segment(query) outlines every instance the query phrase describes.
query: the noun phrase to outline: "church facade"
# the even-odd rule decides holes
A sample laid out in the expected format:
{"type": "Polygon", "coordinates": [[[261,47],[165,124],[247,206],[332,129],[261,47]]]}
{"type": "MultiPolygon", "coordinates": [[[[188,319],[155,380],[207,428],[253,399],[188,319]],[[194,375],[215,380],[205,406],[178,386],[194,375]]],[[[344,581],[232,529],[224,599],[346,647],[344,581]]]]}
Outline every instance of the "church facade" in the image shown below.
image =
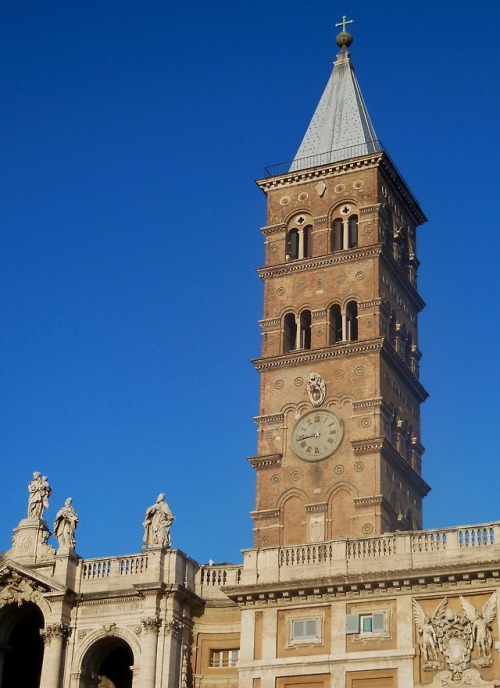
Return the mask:
{"type": "Polygon", "coordinates": [[[417,230],[426,220],[420,205],[376,136],[348,52],[352,39],[343,20],[333,72],[294,160],[257,182],[267,198],[267,217],[264,229],[265,265],[258,270],[264,284],[261,356],[253,362],[261,375],[257,454],[249,459],[257,474],[253,548],[244,551],[242,565],[201,565],[170,545],[171,513],[162,494],[145,514],[145,550],[131,556],[85,559],[77,556],[74,533],[78,520],[69,499],[56,517],[57,551],[48,543],[50,532],[43,517],[51,487],[38,472],[31,481],[27,515],[14,530],[13,545],[0,559],[0,688],[383,688],[412,688],[446,686],[500,686],[500,632],[496,601],[500,591],[500,523],[422,531],[422,501],[429,489],[421,474],[420,405],[428,395],[419,380],[418,316],[424,305],[417,289],[417,230]]]}

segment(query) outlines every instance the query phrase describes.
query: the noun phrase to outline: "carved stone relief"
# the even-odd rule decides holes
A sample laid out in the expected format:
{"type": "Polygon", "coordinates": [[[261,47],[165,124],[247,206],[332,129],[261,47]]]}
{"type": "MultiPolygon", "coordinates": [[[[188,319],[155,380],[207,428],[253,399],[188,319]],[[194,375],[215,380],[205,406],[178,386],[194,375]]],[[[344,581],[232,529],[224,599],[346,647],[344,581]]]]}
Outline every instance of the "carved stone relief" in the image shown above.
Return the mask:
{"type": "Polygon", "coordinates": [[[477,669],[491,667],[493,663],[491,650],[493,646],[492,623],[496,615],[496,596],[494,592],[479,611],[463,597],[459,597],[463,613],[457,613],[448,607],[448,599],[444,598],[437,606],[432,616],[427,616],[416,600],[413,600],[413,611],[421,653],[424,671],[439,671],[431,685],[470,685],[482,685],[497,686],[500,682],[484,682],[477,669]]]}

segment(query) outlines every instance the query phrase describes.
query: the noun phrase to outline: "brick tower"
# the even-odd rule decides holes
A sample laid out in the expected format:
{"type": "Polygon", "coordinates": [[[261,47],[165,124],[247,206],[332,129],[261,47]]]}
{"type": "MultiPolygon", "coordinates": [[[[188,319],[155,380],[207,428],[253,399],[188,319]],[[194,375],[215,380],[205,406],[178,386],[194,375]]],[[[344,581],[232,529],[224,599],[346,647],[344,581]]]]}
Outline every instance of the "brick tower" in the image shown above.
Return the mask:
{"type": "Polygon", "coordinates": [[[425,305],[417,291],[416,227],[427,221],[417,201],[375,135],[347,50],[353,40],[344,25],[336,41],[340,49],[330,78],[294,161],[269,171],[269,176],[256,182],[267,197],[267,224],[262,230],[265,242],[265,266],[258,271],[264,283],[261,357],[253,362],[260,374],[260,400],[257,455],[250,460],[256,470],[256,506],[253,515],[256,548],[330,540],[422,528],[422,499],[430,489],[421,476],[420,405],[428,395],[419,381],[418,314],[425,305]]]}

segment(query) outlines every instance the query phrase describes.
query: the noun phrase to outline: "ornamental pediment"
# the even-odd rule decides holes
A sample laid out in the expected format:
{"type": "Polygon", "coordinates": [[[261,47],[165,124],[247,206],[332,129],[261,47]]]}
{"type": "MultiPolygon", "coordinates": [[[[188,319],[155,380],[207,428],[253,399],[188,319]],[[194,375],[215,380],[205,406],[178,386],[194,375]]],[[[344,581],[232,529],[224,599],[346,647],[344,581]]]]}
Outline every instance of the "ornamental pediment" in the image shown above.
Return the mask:
{"type": "Polygon", "coordinates": [[[24,567],[10,560],[6,560],[0,566],[0,610],[4,605],[13,604],[20,606],[26,602],[32,602],[36,604],[40,604],[43,598],[48,595],[59,594],[63,595],[67,593],[67,588],[35,571],[24,567]]]}

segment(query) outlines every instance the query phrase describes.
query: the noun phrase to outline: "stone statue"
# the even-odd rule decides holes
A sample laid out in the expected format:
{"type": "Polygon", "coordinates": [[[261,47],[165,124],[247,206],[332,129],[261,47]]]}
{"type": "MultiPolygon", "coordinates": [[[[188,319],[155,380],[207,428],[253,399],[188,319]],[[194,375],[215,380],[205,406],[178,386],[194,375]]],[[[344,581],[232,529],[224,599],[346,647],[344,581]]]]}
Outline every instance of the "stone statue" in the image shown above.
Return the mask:
{"type": "Polygon", "coordinates": [[[67,498],[63,507],[58,512],[54,524],[54,534],[58,541],[60,547],[68,547],[75,548],[76,542],[74,534],[78,524],[78,517],[72,505],[72,498],[67,498]]]}
{"type": "Polygon", "coordinates": [[[28,488],[30,494],[28,502],[28,517],[34,519],[42,519],[44,510],[48,507],[48,499],[52,490],[48,482],[47,476],[43,476],[43,478],[39,472],[33,472],[33,480],[29,483],[28,488]]]}
{"type": "Polygon", "coordinates": [[[310,400],[314,407],[320,407],[324,401],[326,394],[326,385],[322,376],[318,373],[311,372],[307,379],[307,390],[310,400]]]}
{"type": "Polygon", "coordinates": [[[147,547],[170,547],[170,530],[174,517],[168,505],[165,501],[165,494],[161,493],[158,497],[154,505],[148,508],[146,512],[143,524],[145,531],[143,541],[147,547]]]}
{"type": "Polygon", "coordinates": [[[493,645],[491,626],[496,614],[496,596],[494,592],[483,606],[481,612],[477,611],[474,606],[462,597],[459,598],[464,612],[466,616],[472,625],[473,639],[479,652],[479,658],[488,660],[491,659],[491,649],[493,645]]]}
{"type": "Polygon", "coordinates": [[[438,641],[434,627],[434,623],[443,613],[447,605],[447,598],[439,603],[434,612],[432,618],[426,615],[416,600],[413,600],[413,606],[414,616],[419,638],[419,642],[424,661],[427,666],[430,663],[438,660],[438,641]]]}

